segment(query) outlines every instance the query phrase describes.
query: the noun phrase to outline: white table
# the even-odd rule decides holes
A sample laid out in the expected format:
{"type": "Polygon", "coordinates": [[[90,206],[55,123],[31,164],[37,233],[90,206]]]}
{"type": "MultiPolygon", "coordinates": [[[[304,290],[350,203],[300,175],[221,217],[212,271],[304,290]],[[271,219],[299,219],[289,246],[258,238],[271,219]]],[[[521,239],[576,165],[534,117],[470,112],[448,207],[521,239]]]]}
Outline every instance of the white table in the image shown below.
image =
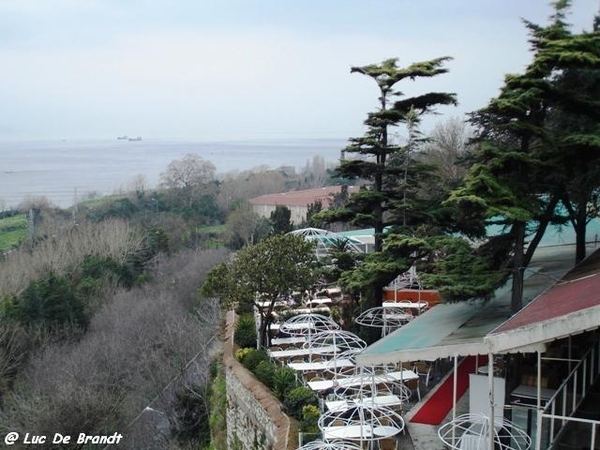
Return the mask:
{"type": "MultiPolygon", "coordinates": [[[[279,312],[288,315],[294,314],[295,315],[305,314],[318,313],[330,313],[331,311],[329,307],[325,305],[321,305],[313,308],[301,308],[289,309],[279,312]]],[[[278,313],[274,312],[273,315],[278,317],[278,313]]]]}
{"type": "Polygon", "coordinates": [[[373,376],[365,375],[354,375],[349,377],[339,378],[337,380],[325,380],[308,382],[308,386],[315,391],[321,391],[333,387],[334,381],[338,382],[340,387],[351,387],[364,385],[388,383],[392,381],[406,381],[418,379],[418,375],[413,370],[401,370],[403,371],[390,372],[385,375],[377,375],[373,376]]]}
{"type": "Polygon", "coordinates": [[[352,367],[356,364],[348,359],[339,359],[334,362],[333,360],[325,361],[312,362],[296,363],[288,363],[287,365],[291,368],[297,371],[321,371],[329,369],[341,368],[348,367],[352,367]]]}
{"type": "Polygon", "coordinates": [[[268,352],[271,358],[278,358],[300,356],[306,356],[312,354],[330,354],[334,353],[339,352],[338,348],[332,345],[330,346],[326,346],[310,348],[291,349],[271,351],[268,352]]]}
{"type": "MultiPolygon", "coordinates": [[[[537,399],[537,386],[530,386],[521,384],[510,393],[511,403],[521,404],[525,406],[532,406],[536,405],[537,399]]],[[[540,388],[540,395],[541,405],[544,406],[549,399],[556,393],[556,389],[540,388]]]]}
{"type": "Polygon", "coordinates": [[[423,301],[419,302],[401,301],[395,302],[389,301],[384,303],[383,301],[382,306],[386,308],[396,308],[415,309],[420,312],[421,312],[429,306],[428,302],[423,301]]]}
{"type": "Polygon", "coordinates": [[[287,345],[302,344],[306,342],[306,337],[304,336],[290,336],[292,337],[279,338],[275,338],[271,339],[271,345],[287,345]]]}
{"type": "MultiPolygon", "coordinates": [[[[487,365],[482,365],[477,368],[477,372],[480,374],[484,374],[485,375],[489,374],[489,366],[487,365]]],[[[494,374],[498,374],[500,373],[500,369],[496,366],[494,366],[493,371],[494,374]]]]}
{"type": "MultiPolygon", "coordinates": [[[[271,301],[259,301],[255,303],[261,308],[267,308],[271,305],[271,301]]],[[[289,307],[289,305],[284,301],[277,301],[275,302],[274,303],[274,308],[278,308],[289,307]]]]}
{"type": "Polygon", "coordinates": [[[393,313],[389,312],[384,314],[383,317],[385,320],[398,321],[409,321],[413,319],[415,317],[411,314],[401,313],[393,313]]]}
{"type": "Polygon", "coordinates": [[[326,297],[318,297],[309,300],[305,303],[308,305],[330,305],[332,302],[330,298],[326,297]]]}
{"type": "MultiPolygon", "coordinates": [[[[382,396],[370,397],[365,397],[361,399],[355,399],[352,401],[356,404],[370,406],[386,406],[386,407],[402,405],[402,402],[398,396],[394,395],[386,395],[382,396]]],[[[326,401],[325,404],[330,411],[344,411],[351,407],[346,400],[335,400],[333,401],[326,401]]]]}
{"type": "Polygon", "coordinates": [[[322,428],[323,433],[323,437],[327,439],[340,439],[359,440],[362,438],[370,438],[374,435],[371,425],[349,425],[345,426],[331,426],[322,428]]]}
{"type": "Polygon", "coordinates": [[[382,426],[378,426],[373,429],[373,434],[379,438],[384,438],[391,437],[399,433],[405,427],[400,428],[393,426],[388,425],[386,426],[380,425],[382,426]]]}
{"type": "MultiPolygon", "coordinates": [[[[298,322],[300,323],[287,324],[285,328],[289,331],[301,331],[310,329],[314,330],[315,328],[314,323],[304,322],[298,322]]],[[[279,323],[273,323],[269,326],[271,331],[279,331],[283,324],[279,323]]]]}
{"type": "Polygon", "coordinates": [[[362,425],[332,426],[322,428],[324,438],[329,439],[367,440],[376,440],[394,436],[399,433],[403,429],[392,426],[383,426],[379,425],[374,427],[368,424],[362,425]]]}

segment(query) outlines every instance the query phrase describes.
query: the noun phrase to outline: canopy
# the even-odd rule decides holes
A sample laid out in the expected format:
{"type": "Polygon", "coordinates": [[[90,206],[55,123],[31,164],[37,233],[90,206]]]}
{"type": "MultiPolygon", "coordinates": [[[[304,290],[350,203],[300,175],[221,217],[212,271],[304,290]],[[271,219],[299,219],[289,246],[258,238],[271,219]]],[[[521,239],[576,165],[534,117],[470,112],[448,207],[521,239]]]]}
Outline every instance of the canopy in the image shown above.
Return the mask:
{"type": "Polygon", "coordinates": [[[316,242],[316,253],[317,257],[321,257],[325,256],[329,253],[329,249],[337,245],[341,242],[345,243],[345,245],[348,251],[359,253],[364,253],[364,251],[361,247],[363,242],[353,238],[340,235],[340,234],[325,230],[316,228],[306,228],[292,231],[288,234],[300,235],[310,242],[316,242]]]}
{"type": "Polygon", "coordinates": [[[600,327],[600,267],[600,250],[592,255],[571,271],[558,283],[542,294],[485,338],[486,343],[493,352],[506,352],[519,347],[524,342],[540,344],[600,327]]]}
{"type": "Polygon", "coordinates": [[[496,327],[506,316],[490,328],[478,320],[470,327],[465,324],[484,309],[482,301],[470,301],[458,303],[438,305],[410,322],[406,325],[371,345],[355,358],[358,365],[368,365],[408,361],[435,359],[447,356],[488,353],[482,350],[484,333],[496,327]]]}
{"type": "MultiPolygon", "coordinates": [[[[559,337],[569,333],[569,328],[562,328],[561,322],[568,320],[569,312],[584,320],[572,326],[573,330],[584,331],[584,327],[595,328],[600,324],[600,300],[596,301],[597,307],[592,307],[590,302],[600,286],[600,253],[597,254],[597,271],[599,275],[596,281],[582,281],[596,273],[588,269],[579,268],[578,272],[572,271],[568,277],[571,288],[560,288],[553,301],[533,309],[537,301],[531,303],[532,311],[541,311],[543,317],[532,314],[524,321],[539,331],[545,329],[545,318],[554,324],[551,331],[536,338],[523,328],[516,327],[508,328],[521,314],[528,314],[529,306],[512,318],[511,305],[510,282],[496,292],[496,297],[488,302],[477,300],[452,304],[440,304],[430,309],[403,327],[368,347],[356,357],[356,364],[363,365],[422,360],[432,360],[437,358],[508,352],[512,351],[527,352],[545,351],[545,343],[554,336],[559,337]],[[586,304],[591,308],[586,313],[576,311],[586,304]],[[589,291],[580,291],[587,284],[589,291]],[[517,337],[517,330],[524,332],[517,337]],[[501,339],[509,339],[502,344],[501,339]],[[573,278],[580,279],[577,284],[573,278]],[[561,303],[561,310],[556,309],[561,303]]],[[[572,265],[572,245],[548,248],[539,248],[534,256],[533,262],[553,268],[551,274],[543,273],[535,267],[524,269],[524,300],[537,298],[541,293],[547,290],[540,298],[545,298],[562,284],[557,285],[552,289],[548,290],[557,280],[556,276],[562,276],[572,265]]]]}

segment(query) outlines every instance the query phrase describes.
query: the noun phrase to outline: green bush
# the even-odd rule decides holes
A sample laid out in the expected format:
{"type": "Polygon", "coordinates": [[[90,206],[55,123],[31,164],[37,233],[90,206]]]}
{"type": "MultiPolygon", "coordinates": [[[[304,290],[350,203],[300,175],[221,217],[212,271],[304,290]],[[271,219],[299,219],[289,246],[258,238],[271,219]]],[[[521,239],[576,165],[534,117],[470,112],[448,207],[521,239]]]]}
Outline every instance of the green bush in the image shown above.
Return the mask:
{"type": "Polygon", "coordinates": [[[253,304],[250,302],[240,302],[236,307],[236,313],[240,316],[251,314],[253,314],[253,304]]]}
{"type": "Polygon", "coordinates": [[[254,372],[257,378],[265,385],[271,389],[273,387],[273,383],[276,370],[275,365],[270,361],[261,361],[255,368],[254,372]]]}
{"type": "Polygon", "coordinates": [[[318,406],[318,401],[316,395],[312,390],[303,386],[299,386],[289,391],[285,397],[283,403],[288,413],[295,418],[299,420],[302,420],[301,414],[304,407],[308,405],[318,406]]]}
{"type": "Polygon", "coordinates": [[[277,368],[274,375],[273,384],[273,390],[276,396],[282,401],[290,390],[297,386],[297,380],[295,371],[289,367],[285,366],[277,368]]]}
{"type": "Polygon", "coordinates": [[[111,218],[115,218],[130,219],[139,211],[138,207],[128,198],[124,197],[125,198],[118,198],[108,201],[88,212],[88,218],[93,221],[99,222],[111,218]]]}
{"type": "Polygon", "coordinates": [[[256,349],[252,348],[249,348],[245,347],[247,348],[241,348],[235,351],[235,359],[236,357],[237,361],[242,362],[246,355],[256,349]]]}
{"type": "Polygon", "coordinates": [[[237,345],[242,348],[247,347],[256,347],[257,341],[257,337],[255,321],[253,315],[248,314],[244,314],[238,318],[238,321],[236,325],[234,340],[237,345]]]}
{"type": "Polygon", "coordinates": [[[300,426],[301,431],[307,433],[319,433],[318,420],[320,415],[320,411],[318,407],[314,405],[307,405],[302,408],[302,418],[300,426]]]}
{"type": "Polygon", "coordinates": [[[249,370],[253,372],[260,362],[265,361],[269,362],[269,358],[267,354],[264,350],[252,349],[252,351],[248,352],[241,361],[244,366],[249,370]]]}
{"type": "Polygon", "coordinates": [[[43,278],[31,282],[28,287],[17,296],[9,300],[12,304],[5,309],[8,317],[26,326],[37,324],[46,329],[55,329],[63,325],[72,325],[83,328],[89,323],[84,311],[84,306],[80,299],[76,296],[71,282],[65,277],[52,273],[48,273],[43,278]]]}

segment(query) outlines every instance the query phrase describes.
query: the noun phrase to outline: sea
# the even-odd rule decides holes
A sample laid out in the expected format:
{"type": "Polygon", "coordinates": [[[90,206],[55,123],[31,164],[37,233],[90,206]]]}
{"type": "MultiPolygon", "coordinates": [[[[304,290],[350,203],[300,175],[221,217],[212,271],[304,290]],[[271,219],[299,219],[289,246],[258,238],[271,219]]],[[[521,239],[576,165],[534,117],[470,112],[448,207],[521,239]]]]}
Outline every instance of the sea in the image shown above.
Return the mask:
{"type": "Polygon", "coordinates": [[[205,142],[157,140],[141,140],[115,139],[107,140],[70,140],[0,141],[0,210],[16,207],[27,198],[44,196],[56,206],[66,208],[91,195],[107,195],[131,190],[135,178],[143,174],[146,188],[152,189],[160,183],[160,174],[164,172],[171,161],[182,158],[187,154],[195,154],[214,164],[218,175],[264,166],[274,169],[284,166],[290,166],[301,169],[316,156],[322,157],[326,163],[338,164],[341,150],[348,144],[345,139],[285,139],[220,142],[205,142]]]}

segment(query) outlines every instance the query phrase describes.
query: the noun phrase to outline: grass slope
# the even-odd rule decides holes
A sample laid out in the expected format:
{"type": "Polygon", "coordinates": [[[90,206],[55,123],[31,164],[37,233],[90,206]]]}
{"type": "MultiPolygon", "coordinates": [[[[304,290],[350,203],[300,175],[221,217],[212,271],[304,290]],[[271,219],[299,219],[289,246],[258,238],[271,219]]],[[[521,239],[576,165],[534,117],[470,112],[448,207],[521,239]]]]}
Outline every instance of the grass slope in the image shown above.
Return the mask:
{"type": "Polygon", "coordinates": [[[23,214],[18,215],[6,218],[0,219],[0,253],[4,252],[17,247],[27,236],[28,225],[27,216],[23,214]]]}

